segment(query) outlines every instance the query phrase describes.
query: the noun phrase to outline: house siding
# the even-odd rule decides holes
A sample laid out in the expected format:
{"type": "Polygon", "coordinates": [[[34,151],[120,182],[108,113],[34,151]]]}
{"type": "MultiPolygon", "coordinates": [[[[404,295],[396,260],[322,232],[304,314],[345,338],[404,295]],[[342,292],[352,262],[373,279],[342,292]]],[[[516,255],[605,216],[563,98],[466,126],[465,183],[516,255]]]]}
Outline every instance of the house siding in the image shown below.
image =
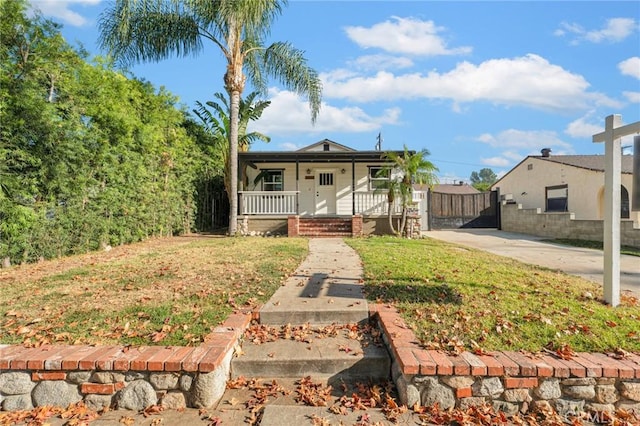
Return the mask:
{"type": "MultiPolygon", "coordinates": [[[[499,188],[501,196],[512,199],[515,203],[521,205],[523,209],[540,209],[545,212],[545,188],[551,186],[568,185],[568,211],[573,213],[575,220],[597,220],[603,218],[603,210],[604,172],[591,170],[574,166],[548,161],[538,157],[529,157],[500,180],[495,187],[499,188]]],[[[621,177],[621,183],[631,195],[632,192],[632,175],[624,172],[621,177]]],[[[631,219],[640,220],[640,214],[632,212],[631,219]]]]}
{"type": "MultiPolygon", "coordinates": [[[[352,163],[329,163],[325,164],[315,163],[305,163],[301,162],[298,166],[300,180],[296,181],[296,163],[260,163],[257,169],[247,168],[247,176],[248,184],[245,190],[252,191],[260,191],[262,188],[260,183],[254,186],[253,181],[263,169],[283,169],[284,191],[299,191],[298,203],[300,216],[311,216],[315,214],[315,202],[316,182],[315,177],[317,171],[333,171],[336,196],[336,208],[335,215],[342,216],[349,216],[353,214],[352,170],[352,163]],[[345,172],[341,173],[344,168],[345,172]]],[[[369,192],[368,167],[379,164],[355,163],[355,192],[369,192]]]]}

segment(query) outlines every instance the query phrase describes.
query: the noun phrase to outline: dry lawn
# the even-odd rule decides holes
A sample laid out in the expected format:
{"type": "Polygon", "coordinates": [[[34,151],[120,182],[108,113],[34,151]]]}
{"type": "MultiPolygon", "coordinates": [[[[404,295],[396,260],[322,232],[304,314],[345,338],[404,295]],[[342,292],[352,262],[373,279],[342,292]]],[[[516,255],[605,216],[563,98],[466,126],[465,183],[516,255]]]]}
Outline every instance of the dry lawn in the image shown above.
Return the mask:
{"type": "Polygon", "coordinates": [[[35,345],[46,343],[87,344],[151,344],[198,345],[211,329],[219,324],[234,310],[248,310],[267,300],[288,274],[294,271],[307,254],[307,241],[302,239],[258,238],[225,238],[213,236],[187,236],[161,239],[115,248],[107,252],[98,252],[0,270],[0,343],[35,345]]]}

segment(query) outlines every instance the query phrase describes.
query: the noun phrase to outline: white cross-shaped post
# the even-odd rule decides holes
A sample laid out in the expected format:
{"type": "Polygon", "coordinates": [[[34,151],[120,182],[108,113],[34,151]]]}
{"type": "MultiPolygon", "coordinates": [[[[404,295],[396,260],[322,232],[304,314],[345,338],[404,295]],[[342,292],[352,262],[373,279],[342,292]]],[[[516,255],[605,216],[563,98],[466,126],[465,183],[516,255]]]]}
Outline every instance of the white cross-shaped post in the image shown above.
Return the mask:
{"type": "Polygon", "coordinates": [[[621,137],[640,132],[640,121],[622,127],[622,116],[616,113],[605,118],[605,131],[594,135],[592,142],[605,142],[605,186],[604,233],[603,237],[604,245],[604,275],[603,284],[605,301],[614,307],[620,304],[620,231],[621,183],[621,137]]]}

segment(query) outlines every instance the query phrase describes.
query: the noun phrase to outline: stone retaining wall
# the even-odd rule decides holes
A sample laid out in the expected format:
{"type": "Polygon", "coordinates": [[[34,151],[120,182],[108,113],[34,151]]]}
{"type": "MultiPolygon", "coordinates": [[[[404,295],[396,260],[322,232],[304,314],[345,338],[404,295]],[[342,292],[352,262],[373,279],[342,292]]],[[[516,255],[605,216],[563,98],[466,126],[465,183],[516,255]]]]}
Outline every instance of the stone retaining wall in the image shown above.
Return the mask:
{"type": "Polygon", "coordinates": [[[417,403],[426,407],[437,402],[441,408],[462,408],[489,403],[496,409],[510,415],[536,410],[547,410],[552,408],[562,415],[586,412],[613,412],[620,408],[633,412],[640,418],[640,354],[631,354],[625,359],[616,359],[605,354],[591,353],[578,353],[568,361],[547,353],[535,354],[520,352],[496,351],[478,355],[468,352],[456,356],[450,355],[443,351],[427,350],[420,347],[414,334],[407,326],[393,307],[381,305],[371,307],[373,317],[377,319],[381,327],[392,358],[392,377],[397,386],[401,401],[411,407],[417,403]]]}
{"type": "Polygon", "coordinates": [[[240,338],[250,322],[251,315],[233,314],[206,338],[204,343],[197,347],[152,346],[148,347],[43,345],[37,348],[26,348],[22,346],[0,345],[0,405],[4,411],[24,410],[46,405],[65,407],[72,403],[83,401],[90,408],[114,407],[138,411],[157,404],[174,409],[189,407],[209,407],[218,402],[225,390],[233,354],[240,338]]]}
{"type": "MultiPolygon", "coordinates": [[[[579,353],[569,360],[560,359],[552,354],[534,354],[504,351],[475,354],[466,352],[454,357],[442,351],[422,349],[393,306],[370,305],[370,314],[379,324],[392,359],[392,377],[396,384],[402,403],[412,406],[418,403],[426,407],[436,402],[444,409],[455,407],[461,408],[488,403],[506,414],[553,408],[562,415],[583,411],[603,412],[622,408],[640,415],[640,354],[631,354],[623,360],[596,353],[579,353]]],[[[51,346],[29,348],[0,344],[0,404],[3,410],[19,410],[46,405],[65,406],[81,400],[94,409],[111,406],[122,409],[139,410],[157,404],[176,409],[187,407],[209,407],[217,403],[224,392],[234,351],[244,331],[251,321],[251,315],[234,314],[211,334],[201,346],[193,347],[51,346]]]]}

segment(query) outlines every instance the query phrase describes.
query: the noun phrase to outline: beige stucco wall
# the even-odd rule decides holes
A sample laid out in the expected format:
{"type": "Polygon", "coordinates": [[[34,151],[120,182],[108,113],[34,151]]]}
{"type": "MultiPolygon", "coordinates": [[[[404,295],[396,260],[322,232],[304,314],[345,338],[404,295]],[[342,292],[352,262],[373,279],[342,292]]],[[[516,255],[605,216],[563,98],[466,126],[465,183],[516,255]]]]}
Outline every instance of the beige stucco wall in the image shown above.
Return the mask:
{"type": "MultiPolygon", "coordinates": [[[[545,213],[538,209],[526,209],[521,205],[503,202],[501,206],[501,230],[552,238],[560,238],[599,241],[603,241],[604,231],[603,220],[578,220],[573,213],[545,213]]],[[[621,245],[640,247],[640,223],[628,219],[621,221],[620,232],[621,245]]]]}
{"type": "MultiPolygon", "coordinates": [[[[604,173],[561,164],[534,157],[530,157],[523,162],[500,180],[493,189],[499,188],[500,194],[503,199],[510,197],[524,209],[545,209],[545,187],[568,184],[568,209],[577,220],[603,219],[603,207],[604,173]]],[[[621,177],[621,183],[627,190],[630,196],[632,192],[632,175],[623,173],[621,177]]],[[[631,220],[640,220],[640,213],[631,211],[631,220]]]]}

